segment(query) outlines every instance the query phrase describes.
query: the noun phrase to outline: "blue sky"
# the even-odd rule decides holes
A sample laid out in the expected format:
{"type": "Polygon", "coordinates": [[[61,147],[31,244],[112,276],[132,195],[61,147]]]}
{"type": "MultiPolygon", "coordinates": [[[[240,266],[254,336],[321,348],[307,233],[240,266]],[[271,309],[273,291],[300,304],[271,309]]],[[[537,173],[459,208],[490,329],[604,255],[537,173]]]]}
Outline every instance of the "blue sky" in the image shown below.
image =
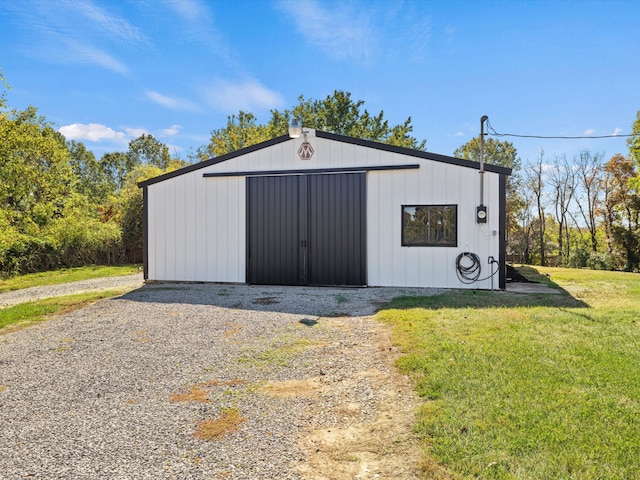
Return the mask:
{"type": "MultiPolygon", "coordinates": [[[[294,107],[299,95],[320,100],[338,89],[350,92],[373,114],[383,110],[391,123],[400,123],[411,116],[416,138],[427,140],[427,150],[447,155],[479,133],[480,116],[487,114],[496,131],[532,135],[589,136],[629,134],[640,104],[640,1],[453,1],[190,0],[22,0],[0,2],[0,67],[12,89],[6,94],[10,108],[34,105],[68,138],[83,141],[98,157],[109,151],[127,150],[127,142],[143,133],[151,133],[183,158],[208,141],[211,131],[225,126],[227,116],[242,110],[253,112],[261,123],[268,120],[270,110],[294,107]]],[[[565,154],[570,159],[583,147],[609,156],[628,153],[624,136],[606,139],[562,140],[504,138],[513,142],[525,162],[534,160],[542,148],[548,157],[565,154]]]]}

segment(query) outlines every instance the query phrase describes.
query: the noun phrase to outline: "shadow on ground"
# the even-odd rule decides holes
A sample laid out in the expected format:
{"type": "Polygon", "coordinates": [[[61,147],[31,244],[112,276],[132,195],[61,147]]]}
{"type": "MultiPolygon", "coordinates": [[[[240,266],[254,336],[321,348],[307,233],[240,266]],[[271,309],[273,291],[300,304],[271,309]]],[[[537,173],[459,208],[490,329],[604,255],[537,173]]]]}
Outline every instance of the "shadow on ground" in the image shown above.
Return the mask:
{"type": "Polygon", "coordinates": [[[588,304],[574,297],[570,293],[554,282],[547,276],[540,273],[534,268],[529,266],[523,266],[516,268],[510,267],[508,277],[515,281],[507,282],[506,291],[466,290],[448,290],[443,293],[426,297],[422,296],[409,296],[397,297],[383,307],[385,309],[397,309],[420,308],[436,309],[443,308],[489,308],[530,307],[589,308],[588,304]]]}
{"type": "Polygon", "coordinates": [[[329,317],[367,316],[375,314],[379,309],[395,298],[405,296],[426,297],[439,294],[445,291],[441,289],[381,287],[347,288],[284,286],[264,286],[237,284],[188,283],[151,283],[118,298],[139,302],[152,302],[156,303],[208,305],[217,307],[244,310],[267,311],[329,317]]]}
{"type": "Polygon", "coordinates": [[[329,317],[368,316],[387,308],[475,308],[535,306],[582,308],[589,307],[583,302],[576,299],[556,284],[534,271],[525,273],[529,282],[508,284],[506,291],[466,290],[396,287],[376,287],[352,288],[247,285],[241,284],[185,283],[151,283],[119,298],[139,302],[209,305],[216,307],[244,310],[267,311],[329,317]],[[535,283],[541,277],[542,283],[535,283]]]}

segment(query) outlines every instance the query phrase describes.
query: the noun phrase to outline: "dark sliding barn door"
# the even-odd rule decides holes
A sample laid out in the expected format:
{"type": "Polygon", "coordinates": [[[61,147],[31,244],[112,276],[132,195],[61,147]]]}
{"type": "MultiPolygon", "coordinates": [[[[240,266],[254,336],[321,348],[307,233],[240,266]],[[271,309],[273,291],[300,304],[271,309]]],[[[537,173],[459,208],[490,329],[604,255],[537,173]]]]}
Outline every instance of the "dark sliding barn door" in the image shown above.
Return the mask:
{"type": "Polygon", "coordinates": [[[321,285],[366,285],[366,178],[364,173],[322,174],[247,178],[247,282],[257,284],[321,285]]]}
{"type": "Polygon", "coordinates": [[[303,213],[307,205],[301,205],[301,199],[306,199],[306,185],[299,176],[277,176],[273,177],[247,177],[247,235],[248,267],[247,282],[257,284],[272,284],[303,285],[307,283],[304,274],[304,269],[306,251],[302,248],[304,240],[301,234],[301,222],[307,218],[303,213]]]}

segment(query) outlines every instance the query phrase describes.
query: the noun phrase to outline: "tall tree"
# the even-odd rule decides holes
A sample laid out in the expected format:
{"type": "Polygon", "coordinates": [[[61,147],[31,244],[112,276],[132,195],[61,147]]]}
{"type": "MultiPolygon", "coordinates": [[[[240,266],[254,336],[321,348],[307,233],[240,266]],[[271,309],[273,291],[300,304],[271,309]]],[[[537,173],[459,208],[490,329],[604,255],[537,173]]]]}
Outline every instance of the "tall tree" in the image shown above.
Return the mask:
{"type": "Polygon", "coordinates": [[[108,180],[109,186],[109,190],[112,192],[117,192],[124,186],[127,175],[133,170],[136,165],[130,156],[123,152],[113,152],[109,153],[105,153],[100,160],[100,168],[105,174],[108,180]]]}
{"type": "Polygon", "coordinates": [[[535,204],[533,192],[527,188],[523,188],[522,193],[518,195],[517,200],[518,204],[514,211],[514,216],[516,225],[511,234],[507,248],[509,254],[518,259],[521,263],[532,264],[532,249],[534,238],[534,224],[535,216],[534,212],[535,204]]]}
{"type": "Polygon", "coordinates": [[[322,100],[306,99],[300,95],[298,105],[291,110],[285,110],[283,117],[295,117],[306,127],[327,131],[338,134],[380,142],[398,146],[420,150],[426,150],[426,140],[419,141],[411,135],[413,129],[410,116],[401,124],[391,126],[384,116],[384,111],[380,111],[377,115],[370,114],[367,109],[362,110],[365,102],[361,100],[353,101],[350,92],[336,91],[322,100]]]}
{"type": "Polygon", "coordinates": [[[639,228],[640,214],[640,195],[631,186],[631,181],[637,174],[636,165],[632,160],[617,153],[604,166],[607,195],[605,199],[605,214],[613,243],[618,244],[625,254],[625,271],[634,271],[640,269],[640,232],[639,228]]]}
{"type": "Polygon", "coordinates": [[[263,125],[258,125],[256,117],[252,113],[241,111],[236,115],[232,115],[227,118],[227,124],[225,127],[212,131],[210,142],[208,145],[199,147],[197,153],[199,160],[205,160],[209,158],[220,156],[267,140],[273,137],[286,133],[288,125],[288,120],[281,129],[276,132],[263,125]]]}
{"type": "Polygon", "coordinates": [[[14,110],[4,117],[0,118],[0,205],[11,217],[11,223],[22,229],[34,223],[41,227],[61,211],[68,196],[71,192],[73,180],[73,173],[68,163],[68,152],[65,145],[61,143],[58,134],[43,117],[39,115],[34,107],[29,107],[23,111],[14,110]]]}
{"type": "Polygon", "coordinates": [[[576,201],[581,216],[589,231],[592,252],[597,252],[598,248],[597,229],[598,231],[598,219],[597,215],[600,205],[602,189],[603,154],[593,154],[588,150],[582,150],[578,158],[574,160],[575,168],[575,172],[580,189],[580,196],[576,201]]]}
{"type": "Polygon", "coordinates": [[[544,162],[544,150],[541,151],[536,162],[525,169],[525,178],[524,182],[533,194],[535,198],[538,219],[537,224],[540,259],[540,264],[545,267],[547,262],[546,255],[545,240],[546,232],[545,209],[544,201],[545,189],[545,184],[544,173],[546,166],[544,162]]]}
{"type": "MultiPolygon", "coordinates": [[[[6,92],[4,89],[0,95],[0,109],[5,109],[7,105],[6,104],[6,92]]],[[[0,69],[0,84],[1,84],[7,89],[11,88],[10,87],[6,81],[1,68],[0,69]]],[[[0,111],[0,118],[3,114],[2,111],[1,113],[0,111]]]]}
{"type": "Polygon", "coordinates": [[[558,224],[558,245],[560,257],[560,263],[564,266],[570,255],[570,247],[568,221],[568,214],[575,191],[576,183],[576,176],[572,166],[568,163],[566,156],[556,157],[552,166],[549,171],[549,185],[551,188],[551,194],[552,202],[555,208],[555,218],[558,224]]]}
{"type": "MultiPolygon", "coordinates": [[[[492,137],[484,140],[483,151],[483,156],[486,163],[512,168],[516,173],[521,168],[521,160],[518,156],[517,150],[511,142],[495,140],[492,137]]],[[[480,162],[480,136],[473,138],[469,141],[454,151],[453,155],[457,157],[480,162]]]]}
{"type": "Polygon", "coordinates": [[[632,134],[627,140],[627,144],[629,148],[629,153],[631,160],[635,161],[637,166],[640,167],[640,109],[637,113],[636,118],[632,127],[632,134]]]}
{"type": "Polygon", "coordinates": [[[426,140],[419,141],[412,135],[413,129],[410,116],[402,124],[392,125],[384,117],[383,110],[376,115],[372,115],[365,109],[363,100],[353,101],[350,92],[336,91],[322,100],[306,99],[300,95],[297,106],[283,111],[272,110],[270,120],[265,124],[259,124],[252,113],[243,111],[228,117],[226,127],[212,131],[210,143],[199,148],[197,154],[200,160],[222,155],[287,133],[287,129],[291,119],[295,117],[305,128],[311,128],[413,149],[426,150],[426,140]]]}
{"type": "Polygon", "coordinates": [[[69,163],[77,179],[77,188],[78,192],[86,196],[95,204],[103,204],[112,190],[110,180],[104,170],[91,151],[87,150],[85,145],[81,142],[73,140],[66,143],[69,151],[69,163]]]}
{"type": "Polygon", "coordinates": [[[151,134],[143,134],[137,138],[129,141],[129,148],[127,153],[130,158],[130,164],[134,166],[142,164],[146,164],[155,166],[161,169],[167,169],[171,163],[172,159],[168,147],[163,143],[159,141],[151,134]]]}

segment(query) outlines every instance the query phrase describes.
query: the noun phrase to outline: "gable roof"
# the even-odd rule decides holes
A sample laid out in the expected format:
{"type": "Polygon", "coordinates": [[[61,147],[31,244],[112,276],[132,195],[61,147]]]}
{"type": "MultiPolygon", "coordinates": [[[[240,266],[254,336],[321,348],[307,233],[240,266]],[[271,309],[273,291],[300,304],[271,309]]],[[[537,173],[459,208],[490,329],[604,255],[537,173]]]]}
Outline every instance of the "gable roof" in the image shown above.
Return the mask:
{"type": "MultiPolygon", "coordinates": [[[[480,162],[437,154],[427,151],[416,150],[337,134],[316,130],[316,137],[375,149],[421,159],[445,163],[480,170],[480,162]]],[[[220,163],[281,143],[294,140],[287,134],[217,157],[182,168],[138,183],[140,188],[164,181],[175,177],[220,163]]],[[[513,169],[505,167],[485,163],[484,167],[486,171],[510,176],[513,169]]]]}

